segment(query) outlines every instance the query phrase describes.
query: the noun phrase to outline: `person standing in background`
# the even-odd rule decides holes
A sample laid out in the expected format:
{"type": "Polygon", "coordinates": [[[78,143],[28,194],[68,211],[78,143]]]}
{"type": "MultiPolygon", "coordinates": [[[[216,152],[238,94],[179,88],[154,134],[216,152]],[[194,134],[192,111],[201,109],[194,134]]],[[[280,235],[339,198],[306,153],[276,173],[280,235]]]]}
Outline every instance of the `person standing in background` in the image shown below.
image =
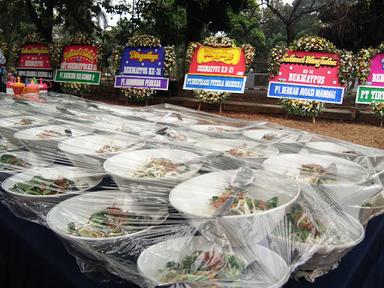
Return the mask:
{"type": "Polygon", "coordinates": [[[6,65],[6,60],[4,55],[2,51],[0,49],[0,92],[5,92],[5,86],[6,65]]]}

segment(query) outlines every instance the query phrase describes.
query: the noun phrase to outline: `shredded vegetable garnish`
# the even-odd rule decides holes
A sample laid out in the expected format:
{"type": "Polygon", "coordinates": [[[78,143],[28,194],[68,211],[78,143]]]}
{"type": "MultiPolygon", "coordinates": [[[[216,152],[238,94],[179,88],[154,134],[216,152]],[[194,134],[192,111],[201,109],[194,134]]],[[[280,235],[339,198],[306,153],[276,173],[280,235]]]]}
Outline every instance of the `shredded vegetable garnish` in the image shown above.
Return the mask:
{"type": "Polygon", "coordinates": [[[300,175],[308,179],[309,183],[316,185],[324,184],[328,184],[336,182],[335,175],[336,177],[335,172],[330,170],[330,167],[326,168],[318,164],[304,164],[299,168],[300,170],[300,175]]]}
{"type": "Polygon", "coordinates": [[[23,118],[19,120],[20,121],[15,122],[15,126],[21,126],[32,125],[35,121],[34,119],[28,118],[23,118]]]}
{"type": "Polygon", "coordinates": [[[187,165],[177,165],[168,159],[164,158],[151,158],[147,163],[133,173],[133,177],[138,178],[152,178],[173,177],[187,172],[191,170],[187,165]]]}
{"type": "Polygon", "coordinates": [[[108,207],[92,214],[89,218],[87,224],[78,224],[71,222],[67,225],[67,230],[69,234],[77,236],[96,238],[115,237],[130,234],[143,230],[151,226],[152,218],[146,215],[141,215],[130,212],[128,212],[116,207],[108,207]]]}
{"type": "Polygon", "coordinates": [[[66,135],[57,131],[49,130],[44,130],[42,131],[36,135],[38,137],[42,139],[58,138],[66,136],[66,135]]]}
{"type": "Polygon", "coordinates": [[[97,150],[96,152],[101,154],[104,153],[113,153],[120,152],[125,150],[124,147],[119,146],[114,144],[106,144],[97,150]]]}
{"type": "MultiPolygon", "coordinates": [[[[244,215],[256,213],[264,211],[278,207],[278,197],[274,197],[266,201],[254,199],[247,197],[247,192],[240,192],[236,194],[236,199],[233,201],[230,212],[231,215],[244,215]]],[[[210,200],[210,206],[216,209],[222,206],[234,192],[232,188],[228,187],[220,196],[213,196],[210,200]]]]}
{"type": "Polygon", "coordinates": [[[78,190],[74,182],[66,178],[51,179],[47,179],[43,177],[39,176],[35,176],[30,180],[22,183],[18,183],[13,186],[15,187],[11,188],[11,192],[12,191],[25,194],[36,195],[54,195],[64,193],[70,191],[74,191],[78,190]]]}
{"type": "Polygon", "coordinates": [[[244,262],[236,256],[212,249],[211,251],[196,251],[185,257],[178,263],[174,261],[167,262],[165,269],[161,269],[159,272],[161,281],[166,283],[171,282],[179,282],[181,281],[190,282],[223,280],[230,281],[235,281],[239,280],[242,273],[246,269],[244,262]]]}
{"type": "Polygon", "coordinates": [[[352,239],[349,233],[342,232],[338,230],[335,226],[325,224],[319,219],[315,219],[299,205],[293,205],[291,212],[287,214],[288,222],[291,228],[290,230],[289,238],[294,241],[309,244],[338,245],[348,243],[352,239]]]}
{"type": "Polygon", "coordinates": [[[22,159],[10,154],[5,154],[0,156],[0,165],[1,169],[10,169],[18,167],[25,168],[30,168],[31,166],[32,165],[22,159]]]}
{"type": "Polygon", "coordinates": [[[239,147],[234,147],[227,151],[230,155],[240,157],[261,157],[265,156],[263,154],[259,154],[253,151],[250,151],[249,149],[249,145],[248,145],[244,143],[244,144],[239,147]]]}
{"type": "Polygon", "coordinates": [[[292,232],[290,236],[289,234],[291,240],[302,242],[315,242],[315,239],[319,237],[320,232],[317,228],[319,224],[314,221],[305,212],[299,205],[295,205],[292,209],[291,213],[287,214],[288,220],[292,227],[292,232]]]}

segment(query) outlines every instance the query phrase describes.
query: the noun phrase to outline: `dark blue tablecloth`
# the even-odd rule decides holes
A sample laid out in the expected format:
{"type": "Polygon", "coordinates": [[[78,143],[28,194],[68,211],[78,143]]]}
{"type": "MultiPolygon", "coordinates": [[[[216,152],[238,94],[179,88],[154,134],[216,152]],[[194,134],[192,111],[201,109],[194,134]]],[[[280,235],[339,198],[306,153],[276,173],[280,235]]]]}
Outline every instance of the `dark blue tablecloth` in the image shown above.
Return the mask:
{"type": "MultiPolygon", "coordinates": [[[[7,208],[0,204],[0,288],[17,288],[21,287],[30,288],[105,288],[138,287],[129,283],[116,282],[113,278],[111,282],[100,282],[90,278],[81,273],[74,257],[70,255],[57,237],[45,227],[16,218],[7,208]]],[[[384,287],[384,215],[371,220],[368,225],[365,240],[345,256],[338,269],[331,272],[325,276],[318,278],[314,284],[309,283],[303,280],[298,282],[291,279],[284,288],[302,288],[306,287],[329,288],[380,288],[384,287]]]]}

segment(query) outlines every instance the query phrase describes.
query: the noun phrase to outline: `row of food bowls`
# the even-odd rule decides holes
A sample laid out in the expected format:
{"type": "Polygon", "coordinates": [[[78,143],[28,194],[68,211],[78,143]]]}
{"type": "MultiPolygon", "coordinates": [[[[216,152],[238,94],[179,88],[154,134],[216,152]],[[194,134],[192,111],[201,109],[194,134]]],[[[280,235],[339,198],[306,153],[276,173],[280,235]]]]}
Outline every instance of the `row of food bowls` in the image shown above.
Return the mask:
{"type": "MultiPolygon", "coordinates": [[[[11,190],[20,182],[25,183],[37,176],[49,179],[61,177],[76,183],[68,183],[79,188],[72,192],[62,194],[63,198],[80,194],[57,205],[48,213],[47,222],[51,229],[63,237],[72,241],[87,241],[91,246],[95,243],[115,241],[119,239],[132,239],[145,233],[151,235],[151,229],[165,221],[168,214],[168,206],[157,197],[156,188],[166,184],[170,189],[164,189],[167,197],[170,190],[169,200],[173,207],[180,211],[197,230],[204,231],[211,220],[215,221],[213,203],[228,187],[229,179],[234,172],[230,171],[213,172],[194,177],[201,168],[201,164],[193,164],[183,167],[183,163],[189,162],[200,155],[183,150],[169,149],[143,149],[145,144],[142,137],[127,134],[121,135],[89,135],[94,129],[74,129],[69,125],[52,125],[16,132],[15,138],[20,139],[30,150],[51,160],[55,159],[59,150],[77,167],[56,166],[31,170],[13,176],[4,181],[3,188],[14,197],[20,197],[19,193],[11,190]],[[118,218],[129,218],[126,212],[133,212],[135,221],[146,224],[144,229],[130,228],[130,233],[122,234],[118,226],[116,231],[102,231],[106,236],[99,237],[94,225],[99,220],[110,221],[110,215],[119,215],[118,218]],[[172,163],[164,163],[170,167],[172,172],[165,177],[157,177],[149,166],[147,170],[140,169],[151,159],[167,159],[172,163]],[[112,177],[122,192],[111,191],[80,193],[98,185],[103,175],[103,170],[112,177]],[[126,145],[124,152],[112,146],[126,145]],[[143,186],[141,190],[134,192],[132,186],[143,186]],[[106,151],[98,152],[102,147],[106,151]],[[183,172],[174,174],[179,169],[183,172]],[[149,196],[151,201],[146,203],[149,196]],[[78,184],[80,178],[83,182],[78,184]]],[[[275,253],[259,246],[258,242],[267,235],[271,234],[275,227],[285,217],[289,207],[299,198],[300,190],[295,181],[289,178],[276,176],[275,172],[284,175],[301,169],[285,164],[296,162],[297,155],[287,159],[281,166],[282,158],[278,158],[279,151],[273,145],[261,148],[264,157],[247,155],[243,158],[270,158],[263,163],[264,170],[256,170],[254,183],[249,194],[264,206],[271,203],[271,208],[251,214],[244,213],[244,207],[239,207],[235,212],[240,214],[224,216],[221,223],[230,235],[235,236],[241,245],[232,245],[246,266],[259,259],[264,259],[257,264],[271,261],[277,265],[272,273],[277,279],[259,280],[261,276],[269,273],[255,274],[248,283],[265,283],[259,287],[280,287],[289,275],[287,264],[275,253]],[[254,249],[258,253],[247,253],[248,258],[242,254],[246,245],[248,251],[254,249]],[[267,255],[260,258],[249,260],[249,255],[267,255]]],[[[138,266],[141,272],[150,279],[158,283],[169,282],[176,270],[161,272],[158,268],[166,268],[171,261],[176,262],[194,253],[196,249],[208,250],[215,246],[202,236],[164,240],[140,252],[138,266]]],[[[216,151],[228,151],[232,145],[238,146],[239,141],[246,145],[255,144],[235,139],[222,141],[205,138],[198,146],[201,150],[216,151]]],[[[345,162],[338,162],[340,167],[353,167],[347,171],[354,171],[353,175],[346,175],[346,181],[362,173],[361,168],[345,162]]],[[[362,239],[363,230],[359,230],[352,242],[342,244],[352,246],[362,239]]],[[[311,159],[316,158],[323,160],[325,166],[337,160],[311,155],[311,159]]],[[[21,195],[25,198],[39,199],[40,196],[21,195]]],[[[55,198],[55,195],[47,195],[41,198],[55,198]]],[[[367,177],[364,173],[357,182],[367,177]]],[[[204,128],[198,132],[210,132],[204,128]]],[[[256,203],[252,202],[251,206],[256,209],[256,203]]],[[[263,139],[270,143],[273,139],[263,139]]],[[[152,163],[154,167],[160,163],[152,163]]]]}

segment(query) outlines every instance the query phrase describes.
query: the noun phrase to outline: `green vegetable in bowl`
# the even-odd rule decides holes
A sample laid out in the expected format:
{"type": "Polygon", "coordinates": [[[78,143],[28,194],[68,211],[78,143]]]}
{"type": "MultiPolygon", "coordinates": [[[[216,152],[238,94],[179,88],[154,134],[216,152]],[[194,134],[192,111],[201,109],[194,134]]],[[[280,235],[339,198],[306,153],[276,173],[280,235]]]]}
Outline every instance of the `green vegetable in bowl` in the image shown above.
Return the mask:
{"type": "Polygon", "coordinates": [[[119,208],[113,207],[108,207],[92,214],[89,218],[88,222],[84,225],[71,222],[68,224],[67,229],[68,233],[75,236],[96,238],[115,237],[134,233],[147,228],[152,225],[152,218],[147,215],[141,215],[130,212],[126,212],[119,208]]]}
{"type": "Polygon", "coordinates": [[[174,282],[190,282],[223,280],[224,281],[235,281],[239,280],[241,275],[246,267],[245,263],[240,259],[237,256],[219,251],[213,249],[209,251],[196,251],[182,258],[180,262],[170,261],[167,263],[165,269],[159,270],[160,280],[165,283],[174,282]]]}
{"type": "Polygon", "coordinates": [[[0,168],[2,169],[11,170],[17,168],[30,168],[31,166],[32,165],[22,159],[15,156],[11,154],[4,154],[0,156],[0,168]]]}
{"type": "Polygon", "coordinates": [[[310,215],[306,214],[303,208],[299,205],[294,205],[290,213],[287,214],[288,222],[291,227],[291,231],[290,238],[294,240],[294,241],[305,242],[311,239],[315,239],[319,237],[321,233],[319,229],[319,223],[317,223],[312,219],[311,219],[310,215]]]}
{"type": "MultiPolygon", "coordinates": [[[[273,197],[266,201],[254,199],[247,196],[248,192],[241,192],[237,194],[235,201],[233,201],[230,212],[231,215],[242,215],[251,214],[264,211],[278,207],[278,197],[273,197]]],[[[222,206],[227,200],[234,192],[232,188],[228,187],[220,196],[213,196],[210,200],[210,206],[216,209],[222,206]]]]}
{"type": "Polygon", "coordinates": [[[24,194],[35,195],[39,195],[43,196],[61,194],[70,191],[74,191],[78,190],[75,184],[75,182],[68,179],[67,178],[49,179],[39,176],[34,176],[31,180],[21,183],[15,184],[11,191],[24,194]]]}

